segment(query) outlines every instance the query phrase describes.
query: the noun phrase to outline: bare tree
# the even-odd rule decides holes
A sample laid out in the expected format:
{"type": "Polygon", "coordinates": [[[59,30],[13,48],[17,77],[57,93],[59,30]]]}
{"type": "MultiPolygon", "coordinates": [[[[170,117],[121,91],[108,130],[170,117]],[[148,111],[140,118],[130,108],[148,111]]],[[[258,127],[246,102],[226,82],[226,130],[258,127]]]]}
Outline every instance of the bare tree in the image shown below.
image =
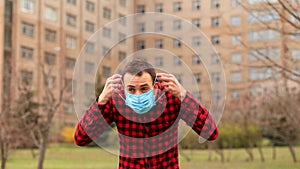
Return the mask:
{"type": "MultiPolygon", "coordinates": [[[[266,136],[270,137],[271,139],[280,141],[288,145],[290,152],[294,162],[297,162],[296,153],[292,145],[300,138],[299,135],[300,131],[299,128],[300,114],[299,116],[300,111],[299,107],[300,95],[299,91],[295,91],[287,93],[285,92],[268,91],[268,92],[261,100],[261,104],[257,111],[261,113],[262,117],[261,116],[262,122],[262,127],[266,136]]],[[[292,89],[295,90],[297,89],[292,89]]]]}

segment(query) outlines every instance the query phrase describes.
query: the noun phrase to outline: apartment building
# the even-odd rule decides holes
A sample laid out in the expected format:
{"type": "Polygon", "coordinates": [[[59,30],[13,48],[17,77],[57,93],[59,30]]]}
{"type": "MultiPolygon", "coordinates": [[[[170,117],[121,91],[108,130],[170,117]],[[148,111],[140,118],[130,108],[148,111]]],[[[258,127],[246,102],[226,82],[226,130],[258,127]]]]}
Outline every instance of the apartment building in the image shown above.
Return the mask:
{"type": "MultiPolygon", "coordinates": [[[[152,61],[157,68],[174,67],[172,72],[183,83],[188,86],[192,81],[181,71],[185,65],[192,71],[192,78],[199,89],[190,92],[196,95],[201,102],[209,108],[211,101],[222,102],[223,89],[226,88],[227,104],[226,110],[235,112],[234,104],[245,94],[254,95],[263,91],[264,84],[281,80],[282,75],[270,66],[265,65],[263,57],[267,55],[275,63],[288,67],[292,67],[293,71],[299,72],[300,49],[299,44],[300,39],[299,32],[291,35],[285,35],[267,28],[263,23],[280,27],[284,30],[293,30],[287,23],[282,21],[278,12],[271,9],[262,8],[263,0],[211,0],[207,1],[201,0],[186,1],[182,0],[171,1],[155,0],[151,1],[141,0],[113,0],[20,0],[16,1],[4,0],[0,2],[0,22],[0,30],[1,34],[0,39],[0,73],[1,79],[0,83],[1,103],[2,109],[7,101],[17,99],[18,88],[16,84],[29,83],[38,94],[37,100],[44,100],[43,88],[50,87],[57,95],[63,86],[68,86],[64,104],[56,117],[58,123],[64,125],[72,125],[77,121],[74,114],[71,85],[76,60],[79,56],[84,58],[79,66],[82,71],[79,77],[80,82],[74,81],[74,88],[80,88],[81,93],[75,95],[87,97],[92,95],[95,79],[95,71],[100,73],[102,82],[116,71],[119,63],[133,53],[145,50],[169,51],[170,57],[163,57],[158,54],[152,57],[152,61]],[[185,29],[187,22],[195,28],[199,29],[202,33],[198,35],[190,33],[180,35],[173,37],[164,35],[169,32],[179,32],[185,29]],[[162,14],[156,18],[147,18],[147,12],[157,12],[162,14]],[[181,17],[170,21],[170,16],[164,17],[163,13],[181,17]],[[50,75],[46,79],[42,73],[44,69],[50,70],[50,75]],[[101,39],[96,36],[91,36],[101,28],[101,39]],[[100,67],[97,62],[98,56],[103,56],[100,67]],[[119,40],[118,44],[111,44],[113,40],[119,40]],[[139,13],[135,16],[123,17],[135,13],[139,13]],[[225,79],[223,78],[222,65],[225,72],[225,79]],[[125,38],[133,32],[134,36],[125,38]],[[120,20],[110,25],[116,19],[120,20]],[[222,85],[226,79],[226,86],[222,85]]],[[[80,100],[76,102],[85,102],[87,107],[90,100],[80,100]]]]}

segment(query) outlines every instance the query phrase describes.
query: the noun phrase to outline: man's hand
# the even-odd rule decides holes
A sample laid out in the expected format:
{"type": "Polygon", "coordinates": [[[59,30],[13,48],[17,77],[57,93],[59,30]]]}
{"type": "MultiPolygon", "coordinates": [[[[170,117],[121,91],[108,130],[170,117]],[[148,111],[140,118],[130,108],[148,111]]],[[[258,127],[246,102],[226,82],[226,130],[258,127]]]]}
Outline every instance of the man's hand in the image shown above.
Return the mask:
{"type": "Polygon", "coordinates": [[[118,74],[115,74],[107,79],[103,90],[98,99],[98,104],[103,105],[105,105],[112,97],[113,93],[115,93],[119,92],[122,84],[121,81],[122,80],[121,78],[122,76],[118,74]]]}
{"type": "Polygon", "coordinates": [[[187,91],[184,88],[178,81],[175,76],[171,74],[161,73],[157,73],[157,80],[160,82],[161,86],[165,92],[169,92],[173,94],[172,95],[182,100],[185,98],[186,94],[187,91]]]}

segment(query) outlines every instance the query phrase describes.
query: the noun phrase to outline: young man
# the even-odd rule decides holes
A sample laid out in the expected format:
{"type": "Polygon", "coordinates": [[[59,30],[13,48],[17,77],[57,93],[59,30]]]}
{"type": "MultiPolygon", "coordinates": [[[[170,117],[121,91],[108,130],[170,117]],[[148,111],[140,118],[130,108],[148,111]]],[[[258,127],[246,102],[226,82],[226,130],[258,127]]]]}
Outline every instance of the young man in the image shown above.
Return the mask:
{"type": "Polygon", "coordinates": [[[119,169],[142,169],[146,168],[157,169],[179,169],[177,144],[178,138],[178,125],[179,119],[184,120],[197,133],[201,136],[209,140],[217,139],[218,131],[213,118],[205,108],[188,92],[182,86],[173,75],[164,73],[155,73],[153,66],[144,61],[135,59],[127,64],[124,69],[122,75],[115,74],[107,79],[105,86],[101,94],[86,112],[82,118],[78,123],[74,138],[77,145],[82,146],[88,145],[91,141],[97,139],[110,124],[115,122],[118,130],[120,147],[119,164],[119,169]]]}

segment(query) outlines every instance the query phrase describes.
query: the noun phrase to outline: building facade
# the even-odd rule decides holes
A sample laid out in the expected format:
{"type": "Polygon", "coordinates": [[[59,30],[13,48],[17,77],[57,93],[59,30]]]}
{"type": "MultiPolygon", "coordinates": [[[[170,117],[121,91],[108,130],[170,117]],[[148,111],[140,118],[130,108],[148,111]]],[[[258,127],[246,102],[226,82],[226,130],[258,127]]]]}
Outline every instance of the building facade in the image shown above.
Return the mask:
{"type": "MultiPolygon", "coordinates": [[[[174,68],[173,72],[179,80],[186,79],[186,75],[175,69],[185,64],[192,70],[194,80],[199,90],[192,91],[204,105],[209,106],[212,100],[221,101],[222,91],[211,91],[211,84],[222,85],[222,72],[219,67],[225,67],[227,105],[232,105],[240,99],[242,95],[249,94],[261,93],[266,82],[282,80],[282,75],[271,65],[277,64],[289,67],[295,72],[299,72],[300,49],[299,45],[300,37],[298,32],[280,18],[281,14],[288,15],[271,9],[262,8],[262,1],[258,0],[239,1],[239,0],[213,0],[207,1],[199,0],[185,1],[181,0],[173,1],[154,0],[156,1],[137,0],[133,1],[123,0],[56,0],[52,1],[42,0],[2,0],[0,4],[0,33],[0,78],[1,108],[5,107],[9,100],[17,100],[18,92],[18,86],[26,82],[37,92],[36,101],[42,101],[45,97],[43,90],[50,87],[57,96],[61,88],[67,86],[64,103],[56,117],[58,124],[65,125],[73,125],[77,122],[74,113],[71,87],[74,68],[78,56],[84,54],[86,58],[80,67],[85,71],[83,86],[75,86],[87,89],[76,95],[92,95],[87,88],[92,88],[95,81],[93,72],[100,72],[102,84],[108,76],[113,74],[119,63],[127,56],[139,50],[153,48],[160,50],[170,51],[173,55],[167,60],[159,56],[152,56],[154,66],[162,68],[167,65],[174,68]],[[177,37],[159,36],[167,29],[175,32],[181,30],[185,26],[180,19],[172,21],[161,18],[155,18],[151,23],[142,16],[147,12],[167,13],[183,18],[202,32],[201,36],[190,36],[189,40],[185,41],[177,37]],[[214,52],[204,52],[202,56],[191,50],[189,46],[205,50],[209,41],[214,52]],[[277,26],[285,30],[296,33],[288,35],[270,29],[264,24],[277,26]],[[100,28],[104,40],[100,43],[91,37],[100,28]],[[105,56],[100,67],[91,57],[99,54],[105,56]],[[121,41],[113,48],[104,42],[106,37],[107,42],[111,39],[118,39],[121,41]],[[106,28],[104,26],[119,18],[119,26],[115,28],[106,28]],[[124,20],[124,16],[137,13],[139,14],[133,22],[124,20]],[[128,31],[136,33],[135,37],[127,37],[128,31]],[[151,28],[152,34],[142,34],[151,28]],[[49,76],[45,77],[43,72],[47,72],[49,76]],[[266,60],[264,56],[268,56],[267,65],[266,60]],[[207,67],[212,68],[209,73],[207,67]]],[[[229,111],[236,111],[233,106],[227,106],[229,111]]],[[[181,38],[189,37],[186,33],[181,38]]]]}

